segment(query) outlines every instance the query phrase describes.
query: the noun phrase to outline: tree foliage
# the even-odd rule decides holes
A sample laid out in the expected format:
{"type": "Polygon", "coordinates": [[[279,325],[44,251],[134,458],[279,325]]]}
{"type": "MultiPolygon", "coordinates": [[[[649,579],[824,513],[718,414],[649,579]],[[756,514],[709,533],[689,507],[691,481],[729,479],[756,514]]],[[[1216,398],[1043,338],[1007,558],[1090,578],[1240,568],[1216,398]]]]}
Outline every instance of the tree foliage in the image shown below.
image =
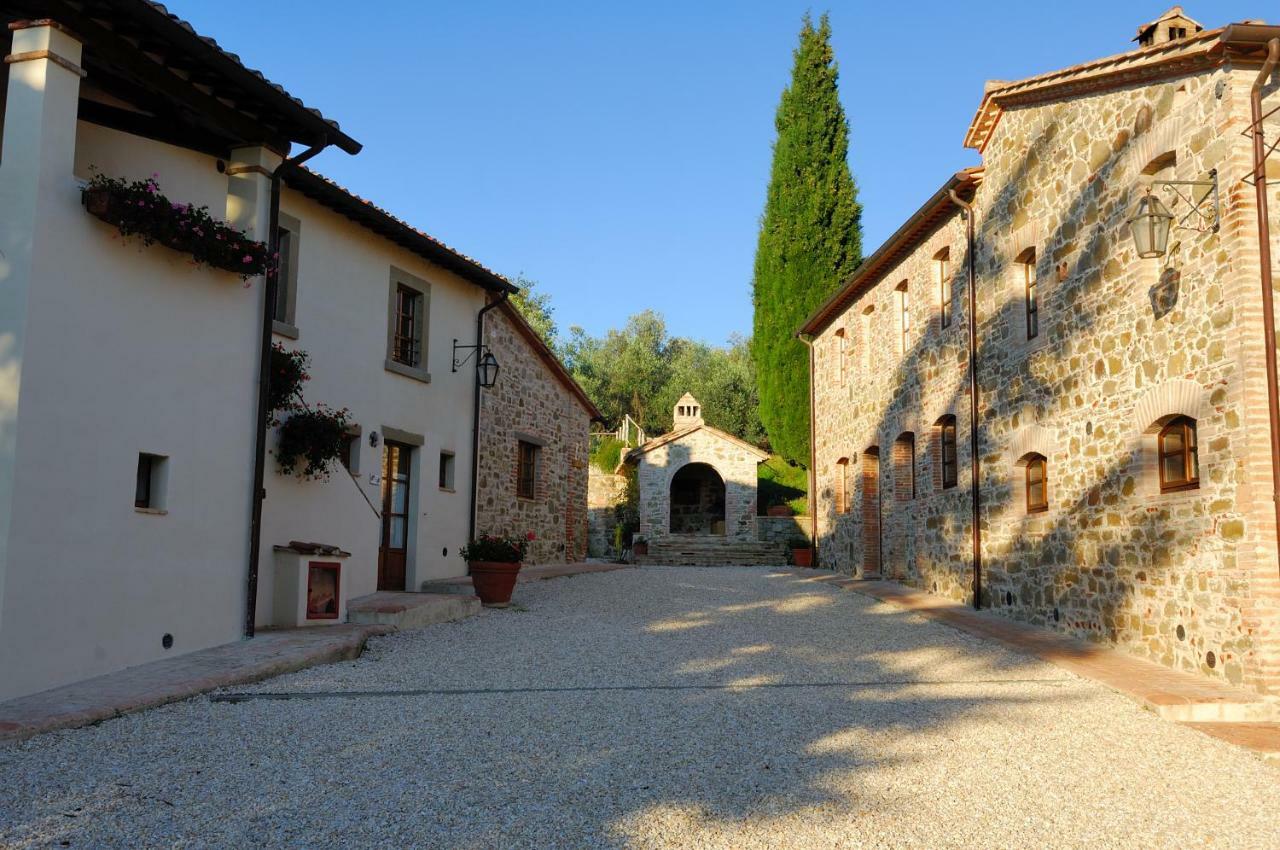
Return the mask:
{"type": "Polygon", "coordinates": [[[554,313],[549,294],[538,290],[538,283],[519,274],[512,279],[512,283],[518,287],[519,291],[511,296],[511,303],[521,315],[548,345],[554,350],[558,343],[558,328],[554,319],[554,313]]]}
{"type": "Polygon", "coordinates": [[[838,72],[830,42],[830,26],[825,14],[816,27],[806,14],[795,54],[791,82],[782,95],[777,112],[773,162],[758,242],[753,279],[754,326],[752,344],[760,403],[760,417],[776,452],[795,464],[809,464],[809,399],[807,350],[793,335],[802,323],[861,261],[860,205],[848,162],[848,126],[837,90],[838,72]]]}
{"type": "Polygon", "coordinates": [[[765,438],[757,413],[754,369],[747,340],[734,336],[724,348],[693,340],[669,336],[662,315],[649,310],[632,316],[623,328],[609,331],[604,337],[592,337],[581,328],[573,327],[559,352],[571,372],[611,424],[616,424],[628,413],[652,436],[670,431],[673,407],[680,396],[689,391],[701,401],[707,423],[757,444],[765,438]]]}

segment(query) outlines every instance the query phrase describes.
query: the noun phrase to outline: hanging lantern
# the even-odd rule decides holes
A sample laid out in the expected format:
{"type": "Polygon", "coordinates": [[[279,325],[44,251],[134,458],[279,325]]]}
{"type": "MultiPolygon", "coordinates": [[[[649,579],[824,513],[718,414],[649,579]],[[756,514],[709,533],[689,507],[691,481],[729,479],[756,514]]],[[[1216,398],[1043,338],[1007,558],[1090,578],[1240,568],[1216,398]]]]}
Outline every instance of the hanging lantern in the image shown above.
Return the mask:
{"type": "Polygon", "coordinates": [[[496,357],[491,351],[487,351],[480,359],[477,364],[477,375],[480,386],[487,389],[491,388],[495,385],[500,367],[496,357]]]}
{"type": "Polygon", "coordinates": [[[1167,251],[1170,231],[1174,216],[1156,196],[1148,193],[1139,200],[1135,213],[1128,221],[1139,258],[1156,258],[1163,257],[1167,251]]]}

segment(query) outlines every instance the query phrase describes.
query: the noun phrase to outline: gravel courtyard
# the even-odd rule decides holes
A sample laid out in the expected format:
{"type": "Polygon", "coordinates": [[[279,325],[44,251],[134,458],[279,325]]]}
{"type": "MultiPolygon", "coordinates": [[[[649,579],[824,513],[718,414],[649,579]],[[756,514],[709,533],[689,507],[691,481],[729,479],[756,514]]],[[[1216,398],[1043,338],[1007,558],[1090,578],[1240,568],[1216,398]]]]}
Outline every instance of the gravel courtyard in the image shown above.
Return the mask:
{"type": "Polygon", "coordinates": [[[0,847],[105,847],[755,848],[912,847],[929,848],[1280,847],[1280,771],[1226,744],[1161,720],[1094,684],[860,596],[769,569],[643,568],[521,585],[516,608],[375,640],[362,658],[272,680],[245,690],[314,696],[224,703],[202,698],[0,749],[0,847]]]}

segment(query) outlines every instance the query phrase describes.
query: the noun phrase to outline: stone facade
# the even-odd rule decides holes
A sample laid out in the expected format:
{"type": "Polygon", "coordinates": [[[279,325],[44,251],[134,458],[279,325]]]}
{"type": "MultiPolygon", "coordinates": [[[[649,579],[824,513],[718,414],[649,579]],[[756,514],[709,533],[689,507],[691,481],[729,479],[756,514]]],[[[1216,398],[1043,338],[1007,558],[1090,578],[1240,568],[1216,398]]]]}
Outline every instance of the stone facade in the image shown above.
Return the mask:
{"type": "Polygon", "coordinates": [[[784,545],[795,539],[800,538],[809,539],[811,527],[810,517],[805,516],[776,517],[764,516],[758,516],[756,520],[757,526],[757,538],[760,542],[784,545]]]}
{"type": "Polygon", "coordinates": [[[476,534],[536,534],[524,562],[529,565],[579,562],[587,555],[588,523],[587,501],[589,424],[599,414],[532,330],[511,307],[505,305],[487,315],[485,340],[501,366],[496,386],[482,391],[476,526],[476,534]],[[518,446],[521,441],[536,447],[535,488],[532,499],[517,495],[518,446]]]}
{"type": "Polygon", "coordinates": [[[614,547],[614,529],[618,524],[619,508],[626,502],[627,480],[625,475],[606,473],[592,464],[589,468],[588,487],[588,509],[589,521],[588,554],[593,557],[617,556],[621,553],[614,547]]]}
{"type": "Polygon", "coordinates": [[[640,535],[651,543],[659,543],[669,538],[686,536],[719,537],[730,543],[754,543],[757,539],[756,525],[758,464],[769,457],[766,452],[703,423],[697,401],[687,394],[677,405],[673,431],[627,453],[626,462],[637,465],[637,484],[639,497],[640,535]],[[693,490],[700,512],[718,515],[724,525],[697,530],[686,514],[679,476],[695,469],[710,468],[706,485],[693,490]],[[673,516],[673,484],[677,497],[673,516]],[[673,533],[673,521],[675,527],[689,533],[673,533]],[[712,505],[718,491],[719,503],[712,505]],[[681,407],[694,413],[681,413],[681,407]]]}
{"type": "MultiPolygon", "coordinates": [[[[982,572],[981,606],[1014,618],[1112,644],[1172,667],[1268,691],[1280,689],[1280,593],[1271,487],[1255,204],[1250,184],[1249,89],[1257,69],[1207,61],[1197,70],[1066,94],[1010,97],[982,139],[984,168],[960,175],[947,186],[971,197],[975,213],[982,572]],[[1215,168],[1222,194],[1219,232],[1174,231],[1165,259],[1138,259],[1126,222],[1149,179],[1201,180],[1215,168]],[[1179,415],[1195,421],[1199,455],[1199,487],[1162,493],[1157,463],[1157,433],[1179,415]],[[1027,465],[1038,456],[1046,460],[1047,510],[1027,511],[1027,465]],[[1039,333],[1028,341],[1028,280],[1034,280],[1039,333]]],[[[876,572],[957,600],[973,601],[966,226],[959,208],[942,191],[913,218],[919,231],[873,255],[846,288],[838,310],[816,315],[805,328],[814,335],[817,506],[821,563],[852,574],[876,572]],[[956,483],[943,482],[942,434],[948,423],[955,425],[956,483]]],[[[1172,206],[1179,219],[1190,208],[1183,201],[1172,206]]]]}

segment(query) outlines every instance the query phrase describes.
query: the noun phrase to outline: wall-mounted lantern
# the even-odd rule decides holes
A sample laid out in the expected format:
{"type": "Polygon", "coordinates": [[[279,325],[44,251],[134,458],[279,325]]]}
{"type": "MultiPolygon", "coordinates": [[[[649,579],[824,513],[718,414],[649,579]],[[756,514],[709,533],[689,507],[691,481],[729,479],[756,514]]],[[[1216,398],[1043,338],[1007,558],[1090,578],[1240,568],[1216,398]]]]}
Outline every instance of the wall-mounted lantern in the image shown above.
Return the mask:
{"type": "Polygon", "coordinates": [[[1209,179],[1192,181],[1153,180],[1145,195],[1140,199],[1133,215],[1128,221],[1139,258],[1159,258],[1167,254],[1170,231],[1174,227],[1202,233],[1219,231],[1220,223],[1217,169],[1209,171],[1209,179]],[[1151,190],[1158,187],[1190,205],[1189,211],[1175,223],[1176,216],[1151,190]]]}
{"type": "Polygon", "coordinates": [[[455,372],[478,352],[480,353],[476,363],[477,380],[480,386],[487,389],[492,388],[496,383],[500,367],[496,357],[488,347],[483,345],[460,345],[455,337],[453,344],[453,359],[451,372],[455,372]],[[459,350],[471,350],[469,354],[459,359],[458,354],[459,350]]]}
{"type": "Polygon", "coordinates": [[[370,446],[376,448],[379,444],[379,433],[375,430],[371,430],[369,437],[369,442],[370,446]]]}

